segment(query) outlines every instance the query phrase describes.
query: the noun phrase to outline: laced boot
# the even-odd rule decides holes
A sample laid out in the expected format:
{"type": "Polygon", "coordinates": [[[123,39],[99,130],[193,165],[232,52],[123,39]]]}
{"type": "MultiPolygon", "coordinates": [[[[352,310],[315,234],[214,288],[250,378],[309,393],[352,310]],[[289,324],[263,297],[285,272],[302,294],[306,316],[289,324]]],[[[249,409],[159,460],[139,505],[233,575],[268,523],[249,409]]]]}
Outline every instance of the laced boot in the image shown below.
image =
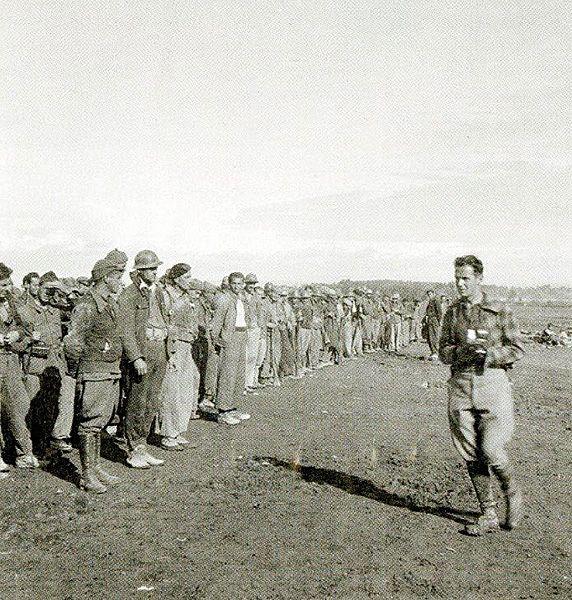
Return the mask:
{"type": "Polygon", "coordinates": [[[102,468],[100,463],[101,451],[101,432],[95,434],[95,471],[98,478],[104,485],[113,485],[120,482],[120,478],[107,472],[102,468]]]}
{"type": "Polygon", "coordinates": [[[524,499],[522,491],[515,479],[512,467],[508,464],[502,467],[496,466],[491,468],[499,480],[501,488],[505,498],[506,506],[506,516],[504,525],[506,529],[512,530],[518,526],[524,515],[524,499]]]}
{"type": "Polygon", "coordinates": [[[499,531],[499,522],[492,490],[489,468],[486,463],[475,461],[467,462],[468,471],[475,490],[482,513],[474,523],[470,523],[465,526],[465,534],[473,536],[480,536],[487,533],[499,531]]]}
{"type": "Polygon", "coordinates": [[[80,484],[81,489],[88,492],[99,494],[105,493],[107,489],[98,478],[95,469],[95,462],[96,442],[94,434],[88,433],[79,434],[79,450],[82,469],[82,474],[80,484]]]}

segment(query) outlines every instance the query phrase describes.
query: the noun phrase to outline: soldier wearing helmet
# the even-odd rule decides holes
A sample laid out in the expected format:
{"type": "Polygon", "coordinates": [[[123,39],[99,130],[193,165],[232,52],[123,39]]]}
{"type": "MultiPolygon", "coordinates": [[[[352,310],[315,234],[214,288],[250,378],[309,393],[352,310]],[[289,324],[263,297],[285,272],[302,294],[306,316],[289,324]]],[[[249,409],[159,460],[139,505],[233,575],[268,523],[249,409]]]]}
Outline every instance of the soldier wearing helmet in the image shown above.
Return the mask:
{"type": "Polygon", "coordinates": [[[127,460],[129,466],[142,469],[160,465],[165,461],[153,457],[147,450],[146,441],[159,407],[159,395],[166,368],[168,356],[168,330],[169,320],[162,291],[156,284],[158,266],[162,264],[155,252],[148,250],[142,250],[135,257],[133,269],[131,273],[132,283],[120,295],[118,301],[120,332],[125,356],[128,363],[128,373],[129,383],[125,411],[125,431],[129,453],[127,460]]]}

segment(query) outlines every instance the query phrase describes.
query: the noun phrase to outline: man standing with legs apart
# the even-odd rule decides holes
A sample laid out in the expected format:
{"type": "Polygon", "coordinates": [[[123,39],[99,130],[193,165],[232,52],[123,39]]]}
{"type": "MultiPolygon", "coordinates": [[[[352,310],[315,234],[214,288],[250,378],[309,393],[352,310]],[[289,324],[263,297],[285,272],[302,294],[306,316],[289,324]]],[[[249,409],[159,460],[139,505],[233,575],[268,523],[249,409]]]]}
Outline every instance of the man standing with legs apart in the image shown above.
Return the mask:
{"type": "Polygon", "coordinates": [[[483,264],[477,257],[470,255],[455,259],[455,281],[460,298],[449,307],[445,316],[439,346],[439,355],[443,363],[451,365],[451,377],[448,384],[449,396],[449,419],[454,445],[465,461],[483,514],[476,521],[466,526],[466,534],[478,535],[499,530],[499,524],[491,482],[491,471],[498,479],[506,500],[506,528],[511,529],[518,525],[523,513],[523,496],[514,476],[505,447],[510,440],[514,429],[513,403],[510,383],[506,372],[524,353],[518,327],[509,308],[505,305],[490,301],[482,291],[483,264]]]}
{"type": "Polygon", "coordinates": [[[146,442],[152,424],[158,412],[160,391],[166,369],[167,355],[168,317],[165,310],[163,294],[156,285],[157,269],[161,263],[155,253],[149,250],[144,250],[136,254],[132,276],[133,283],[122,292],[118,300],[120,333],[126,358],[129,364],[129,382],[126,402],[125,431],[129,452],[127,464],[135,468],[147,468],[164,464],[163,460],[155,458],[147,451],[146,442]]]}
{"type": "Polygon", "coordinates": [[[242,396],[244,388],[246,340],[246,310],[243,298],[244,282],[244,276],[239,272],[229,274],[229,288],[227,292],[217,297],[211,328],[212,337],[215,348],[219,355],[219,363],[216,396],[214,400],[217,422],[231,425],[235,425],[251,417],[246,413],[239,411],[235,408],[235,399],[242,396]]]}
{"type": "Polygon", "coordinates": [[[82,298],[72,313],[69,333],[64,339],[64,347],[67,355],[78,363],[79,415],[78,431],[80,456],[82,468],[81,488],[86,491],[99,494],[108,491],[106,486],[118,482],[119,478],[104,471],[100,464],[102,430],[109,422],[119,403],[120,387],[120,361],[122,354],[122,343],[119,335],[115,297],[122,288],[121,278],[124,271],[106,259],[97,262],[92,269],[92,278],[93,286],[82,298]]]}

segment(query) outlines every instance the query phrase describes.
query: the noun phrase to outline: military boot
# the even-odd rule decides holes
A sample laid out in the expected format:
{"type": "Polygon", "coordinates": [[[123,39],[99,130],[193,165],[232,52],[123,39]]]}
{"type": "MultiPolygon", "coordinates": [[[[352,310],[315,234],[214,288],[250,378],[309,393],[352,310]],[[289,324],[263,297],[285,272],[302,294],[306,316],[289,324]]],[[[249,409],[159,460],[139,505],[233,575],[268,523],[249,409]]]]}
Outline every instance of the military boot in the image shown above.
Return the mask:
{"type": "Polygon", "coordinates": [[[502,467],[496,466],[492,468],[500,483],[501,489],[505,497],[506,507],[506,517],[504,525],[509,530],[516,528],[519,524],[524,515],[524,499],[522,491],[515,479],[513,471],[510,464],[502,467]]]}
{"type": "Polygon", "coordinates": [[[96,460],[95,454],[96,450],[96,444],[95,435],[91,433],[83,433],[79,435],[79,450],[82,469],[82,474],[80,484],[81,489],[85,491],[98,494],[105,493],[107,489],[98,478],[95,470],[96,460]]]}
{"type": "Polygon", "coordinates": [[[473,536],[480,536],[487,533],[499,531],[499,523],[498,516],[496,512],[496,503],[493,496],[489,468],[486,463],[475,461],[467,462],[467,466],[470,477],[473,484],[482,513],[474,523],[470,523],[465,526],[465,534],[473,536]]]}
{"type": "Polygon", "coordinates": [[[95,468],[96,474],[99,480],[105,485],[112,485],[120,482],[120,478],[116,476],[106,472],[101,466],[100,462],[101,452],[101,432],[97,433],[99,434],[95,434],[95,468]]]}

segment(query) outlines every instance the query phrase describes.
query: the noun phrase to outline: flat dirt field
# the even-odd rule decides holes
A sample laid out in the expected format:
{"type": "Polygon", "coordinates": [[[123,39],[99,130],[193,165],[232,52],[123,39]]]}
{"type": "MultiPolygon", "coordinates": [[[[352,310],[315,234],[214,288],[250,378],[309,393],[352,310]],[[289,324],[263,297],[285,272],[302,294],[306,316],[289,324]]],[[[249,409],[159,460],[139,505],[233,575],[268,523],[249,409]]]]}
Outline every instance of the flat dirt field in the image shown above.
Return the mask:
{"type": "MultiPolygon", "coordinates": [[[[101,497],[86,496],[75,487],[72,465],[61,463],[57,472],[14,472],[0,484],[2,499],[0,539],[1,599],[177,598],[182,599],[291,599],[360,598],[531,599],[572,597],[572,493],[571,348],[547,349],[529,343],[525,360],[513,370],[518,428],[511,449],[526,492],[528,515],[520,529],[476,539],[461,535],[462,524],[477,507],[466,472],[450,441],[446,413],[446,367],[420,360],[426,348],[415,344],[402,356],[370,355],[337,367],[328,367],[301,381],[288,381],[280,388],[243,400],[253,419],[235,428],[194,421],[189,433],[193,448],[184,453],[155,452],[168,460],[163,467],[141,472],[105,460],[108,469],[122,476],[122,483],[101,497]]],[[[70,457],[78,465],[76,451],[70,457]]]]}

